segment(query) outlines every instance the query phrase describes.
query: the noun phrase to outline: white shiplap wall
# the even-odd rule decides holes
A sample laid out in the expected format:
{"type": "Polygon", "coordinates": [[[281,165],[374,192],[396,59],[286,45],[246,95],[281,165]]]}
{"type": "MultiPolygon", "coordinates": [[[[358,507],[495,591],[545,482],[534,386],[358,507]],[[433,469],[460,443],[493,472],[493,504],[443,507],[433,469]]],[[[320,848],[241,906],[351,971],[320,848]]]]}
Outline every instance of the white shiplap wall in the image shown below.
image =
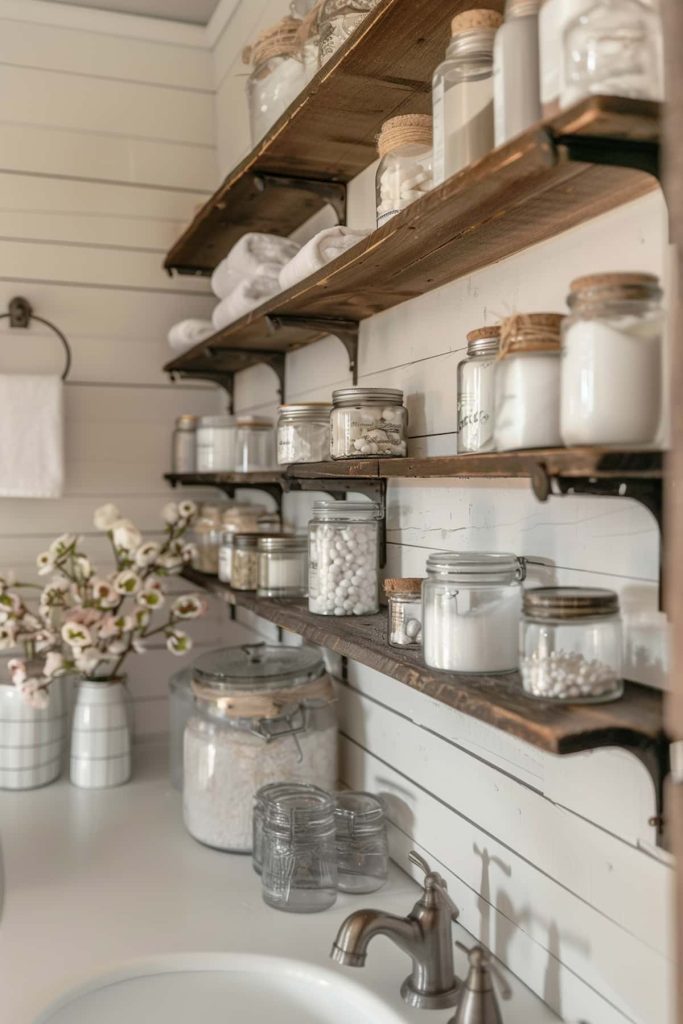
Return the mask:
{"type": "MultiPolygon", "coordinates": [[[[536,992],[567,1020],[601,1024],[664,1024],[671,1020],[671,870],[667,857],[654,849],[652,784],[642,765],[624,751],[606,750],[558,760],[445,707],[353,662],[341,694],[344,782],[383,793],[391,808],[393,854],[406,869],[408,849],[417,845],[448,877],[465,926],[489,945],[536,992]]],[[[513,550],[530,558],[532,581],[609,586],[619,591],[628,626],[628,676],[658,686],[664,685],[666,664],[665,622],[657,607],[658,536],[650,515],[630,500],[558,498],[540,506],[524,482],[392,483],[388,497],[388,574],[422,575],[428,552],[446,548],[513,550]]],[[[666,276],[665,211],[660,196],[652,196],[362,324],[359,383],[403,387],[410,412],[410,454],[446,454],[456,450],[456,363],[463,357],[466,331],[516,310],[563,310],[568,281],[579,274],[608,269],[644,269],[666,276]]],[[[213,40],[219,162],[222,175],[249,149],[241,47],[261,28],[287,11],[285,1],[241,2],[227,28],[213,40]]],[[[287,356],[287,401],[328,399],[331,389],[351,383],[343,349],[336,341],[329,339],[287,356]]],[[[275,382],[268,368],[256,367],[237,376],[237,411],[275,413],[275,382]]],[[[350,224],[373,226],[373,167],[351,184],[350,224]]],[[[311,496],[287,495],[288,517],[304,527],[311,496]]],[[[270,636],[273,628],[243,613],[242,621],[270,636]]]]}

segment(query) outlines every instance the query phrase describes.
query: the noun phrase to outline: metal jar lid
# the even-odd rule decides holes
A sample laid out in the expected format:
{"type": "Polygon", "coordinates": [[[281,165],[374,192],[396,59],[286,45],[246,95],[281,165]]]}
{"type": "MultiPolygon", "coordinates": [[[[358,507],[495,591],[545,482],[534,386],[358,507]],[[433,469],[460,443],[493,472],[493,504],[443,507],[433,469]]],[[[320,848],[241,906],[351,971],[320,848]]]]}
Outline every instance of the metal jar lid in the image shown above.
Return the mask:
{"type": "Polygon", "coordinates": [[[234,549],[239,550],[257,550],[259,546],[259,541],[271,535],[269,535],[259,532],[248,532],[237,532],[233,535],[232,544],[234,549]]]}
{"type": "Polygon", "coordinates": [[[330,403],[314,402],[312,403],[284,404],[279,407],[279,419],[288,421],[292,420],[318,422],[326,422],[329,418],[332,407],[330,403]]]}
{"type": "Polygon", "coordinates": [[[350,387],[333,391],[332,398],[334,407],[358,405],[368,403],[377,403],[385,405],[393,405],[402,406],[405,394],[399,389],[363,387],[350,387]]]}
{"type": "Polygon", "coordinates": [[[382,518],[382,512],[379,504],[369,501],[316,500],[313,505],[312,515],[314,519],[318,518],[330,520],[349,521],[355,518],[376,520],[382,518]]]}
{"type": "Polygon", "coordinates": [[[177,430],[188,431],[193,431],[197,429],[199,419],[196,415],[188,414],[182,414],[176,418],[175,425],[177,430]]]}
{"type": "Polygon", "coordinates": [[[308,546],[308,537],[300,535],[260,535],[258,541],[258,551],[265,552],[306,551],[308,546]]]}
{"type": "Polygon", "coordinates": [[[259,417],[247,416],[249,417],[238,417],[236,421],[239,429],[264,430],[269,430],[273,428],[273,423],[270,419],[259,417]]]}
{"type": "Polygon", "coordinates": [[[539,587],[526,590],[524,594],[523,605],[524,614],[531,619],[579,619],[591,617],[616,615],[619,611],[619,599],[615,592],[607,589],[583,587],[539,587]]]}
{"type": "Polygon", "coordinates": [[[198,418],[198,428],[230,428],[236,425],[235,417],[228,415],[214,415],[210,416],[202,416],[198,418]]]}
{"type": "Polygon", "coordinates": [[[492,552],[436,552],[427,557],[426,570],[429,575],[434,576],[445,574],[463,584],[469,583],[476,584],[511,583],[525,578],[525,561],[512,553],[492,552]]]}
{"type": "Polygon", "coordinates": [[[467,355],[472,356],[490,354],[496,354],[500,346],[501,329],[500,325],[493,325],[475,329],[469,332],[466,336],[468,344],[467,347],[467,355]]]}

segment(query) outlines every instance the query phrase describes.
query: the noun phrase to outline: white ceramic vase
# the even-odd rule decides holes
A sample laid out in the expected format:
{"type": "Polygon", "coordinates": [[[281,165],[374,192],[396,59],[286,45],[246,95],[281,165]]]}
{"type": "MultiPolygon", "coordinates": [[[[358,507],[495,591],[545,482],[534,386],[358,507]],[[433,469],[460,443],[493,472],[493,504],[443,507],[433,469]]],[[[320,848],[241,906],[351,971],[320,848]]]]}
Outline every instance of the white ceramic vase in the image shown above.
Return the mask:
{"type": "Polygon", "coordinates": [[[72,783],[81,788],[103,788],[117,786],[127,782],[131,774],[131,741],[127,705],[127,695],[123,682],[84,681],[79,684],[73,719],[70,761],[70,778],[72,783]]]}
{"type": "Polygon", "coordinates": [[[46,785],[59,777],[62,769],[66,735],[66,709],[63,680],[57,679],[50,685],[48,706],[43,709],[32,708],[13,684],[0,682],[0,788],[14,790],[31,789],[46,785]]]}

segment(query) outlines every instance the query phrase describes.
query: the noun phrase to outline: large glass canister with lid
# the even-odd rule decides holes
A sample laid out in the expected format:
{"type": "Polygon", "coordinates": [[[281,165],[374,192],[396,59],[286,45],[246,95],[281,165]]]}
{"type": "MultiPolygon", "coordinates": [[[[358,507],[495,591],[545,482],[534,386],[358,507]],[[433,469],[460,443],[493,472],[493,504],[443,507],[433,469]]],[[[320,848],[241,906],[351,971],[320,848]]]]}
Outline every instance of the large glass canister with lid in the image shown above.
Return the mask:
{"type": "Polygon", "coordinates": [[[243,63],[253,65],[247,81],[247,89],[252,145],[256,145],[285,111],[306,84],[306,80],[299,39],[300,19],[287,16],[263,32],[253,45],[243,50],[243,63]]]}
{"type": "Polygon", "coordinates": [[[524,595],[524,616],[521,632],[520,668],[525,691],[532,697],[571,703],[595,703],[616,699],[623,694],[622,665],[622,633],[618,596],[615,592],[599,588],[542,587],[528,589],[524,595]]]}
{"type": "Polygon", "coordinates": [[[277,426],[277,465],[288,465],[296,463],[313,463],[330,459],[330,422],[331,404],[322,402],[280,405],[277,426]]]}
{"type": "Polygon", "coordinates": [[[451,25],[452,38],[444,60],[434,72],[432,88],[434,142],[433,169],[434,184],[439,185],[452,175],[487,154],[494,146],[493,57],[494,37],[503,20],[499,13],[487,9],[472,9],[455,16],[451,25]]]}
{"type": "Polygon", "coordinates": [[[329,791],[334,788],[337,775],[337,725],[334,689],[318,650],[306,645],[294,647],[261,644],[223,649],[204,654],[193,665],[194,714],[186,725],[184,747],[183,815],[187,829],[198,841],[219,849],[248,853],[252,847],[252,814],[255,795],[264,784],[287,781],[313,783],[329,791]]]}
{"type": "Polygon", "coordinates": [[[335,801],[332,795],[321,790],[313,791],[281,794],[278,799],[269,801],[264,808],[262,852],[262,894],[265,903],[275,909],[297,913],[319,912],[333,906],[337,897],[337,865],[335,841],[335,801]]]}
{"type": "Polygon", "coordinates": [[[196,459],[198,472],[234,472],[237,467],[237,430],[235,418],[229,415],[201,416],[197,424],[196,439],[196,459]]]}
{"type": "Polygon", "coordinates": [[[562,347],[560,424],[562,440],[567,445],[647,444],[653,442],[660,422],[662,390],[662,342],[664,315],[661,303],[662,293],[657,276],[644,273],[607,273],[581,277],[572,282],[568,302],[571,312],[563,323],[562,347]]]}
{"type": "Polygon", "coordinates": [[[524,561],[513,554],[493,552],[437,552],[428,557],[426,567],[427,577],[423,585],[423,653],[426,666],[440,670],[473,674],[495,674],[515,671],[518,667],[518,640],[522,595],[521,582],[525,575],[524,561]]]}
{"type": "Polygon", "coordinates": [[[467,334],[467,357],[457,365],[457,453],[494,451],[495,369],[500,343],[500,325],[474,329],[467,334]]]}
{"type": "Polygon", "coordinates": [[[379,571],[379,527],[382,514],[379,506],[373,502],[315,501],[309,527],[309,561],[308,578],[309,610],[315,614],[340,616],[374,614],[379,611],[378,593],[379,571]]]}
{"type": "Polygon", "coordinates": [[[351,387],[333,391],[333,407],[330,419],[331,432],[330,447],[332,459],[405,456],[407,451],[406,434],[408,415],[403,402],[403,391],[396,389],[361,387],[351,387]]]}
{"type": "Polygon", "coordinates": [[[306,597],[308,584],[308,537],[292,535],[270,536],[266,535],[258,538],[258,558],[257,591],[258,596],[284,598],[306,597]]]}
{"type": "Polygon", "coordinates": [[[427,193],[432,188],[432,119],[430,115],[408,114],[394,117],[384,122],[377,144],[380,161],[376,174],[376,202],[378,227],[427,193]]]}
{"type": "Polygon", "coordinates": [[[274,431],[274,426],[272,420],[259,417],[240,417],[237,421],[237,446],[236,469],[241,472],[272,470],[276,465],[274,431]]]}
{"type": "Polygon", "coordinates": [[[324,65],[357,28],[367,15],[377,4],[380,0],[323,0],[319,16],[319,46],[320,66],[324,65]]]}
{"type": "Polygon", "coordinates": [[[183,414],[176,419],[172,440],[172,456],[171,469],[174,474],[191,474],[195,472],[197,467],[197,429],[199,417],[193,415],[183,414]]]}

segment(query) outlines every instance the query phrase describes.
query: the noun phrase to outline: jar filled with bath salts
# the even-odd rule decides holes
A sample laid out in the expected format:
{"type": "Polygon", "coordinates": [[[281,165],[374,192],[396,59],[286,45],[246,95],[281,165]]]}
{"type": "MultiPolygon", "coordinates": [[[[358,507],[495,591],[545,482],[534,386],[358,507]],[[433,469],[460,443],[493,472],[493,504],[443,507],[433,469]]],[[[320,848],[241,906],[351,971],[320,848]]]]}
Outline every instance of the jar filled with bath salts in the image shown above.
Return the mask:
{"type": "Polygon", "coordinates": [[[467,358],[457,365],[457,419],[457,453],[493,451],[494,447],[493,435],[494,429],[494,385],[496,361],[500,344],[500,325],[475,329],[467,334],[467,358]]]}
{"type": "Polygon", "coordinates": [[[356,29],[368,14],[377,4],[380,0],[323,0],[319,16],[319,41],[320,67],[325,64],[356,29]]]}
{"type": "Polygon", "coordinates": [[[429,667],[446,671],[474,674],[497,674],[515,671],[518,667],[519,627],[521,612],[521,582],[525,576],[525,562],[513,554],[480,552],[439,552],[429,556],[426,566],[427,577],[423,585],[423,648],[425,664],[429,667]]]}
{"type": "Polygon", "coordinates": [[[551,313],[534,313],[513,316],[504,320],[501,326],[500,354],[495,368],[495,412],[494,445],[498,451],[560,446],[562,442],[560,431],[560,384],[561,362],[560,333],[563,315],[551,313]]]}
{"type": "Polygon", "coordinates": [[[655,439],[661,415],[663,310],[661,304],[662,293],[657,276],[643,273],[609,273],[582,277],[572,282],[568,303],[572,314],[563,323],[561,382],[561,433],[566,445],[594,444],[649,444],[655,439]]]}
{"type": "Polygon", "coordinates": [[[280,516],[276,513],[268,513],[263,505],[235,504],[228,507],[222,515],[222,528],[218,559],[218,575],[221,582],[231,583],[232,553],[232,543],[235,533],[255,533],[278,532],[280,528],[280,516]]]}
{"type": "Polygon", "coordinates": [[[315,783],[327,790],[335,789],[337,773],[337,727],[334,690],[319,651],[309,646],[291,647],[260,644],[216,650],[201,656],[193,665],[194,712],[185,729],[183,803],[185,824],[189,832],[202,843],[219,849],[244,853],[251,852],[253,836],[252,819],[254,798],[260,787],[277,782],[315,783]]]}
{"type": "Polygon", "coordinates": [[[343,459],[348,458],[405,456],[407,449],[406,443],[407,411],[403,404],[403,391],[396,389],[353,387],[333,391],[333,408],[330,419],[331,431],[330,448],[332,459],[343,459]]]}
{"type": "Polygon", "coordinates": [[[524,618],[521,633],[521,673],[525,691],[533,697],[575,703],[594,703],[618,699],[623,693],[622,666],[622,631],[617,593],[597,588],[542,587],[527,590],[524,595],[524,618]]]}
{"type": "Polygon", "coordinates": [[[378,151],[380,161],[376,174],[377,225],[380,226],[428,192],[432,186],[432,119],[430,115],[411,114],[394,117],[384,122],[378,141],[378,151]]]}
{"type": "Polygon", "coordinates": [[[375,614],[379,611],[378,594],[379,562],[379,525],[382,513],[379,506],[373,502],[315,501],[313,508],[313,516],[309,524],[309,567],[308,578],[309,610],[315,614],[343,616],[375,614]]]}
{"type": "Polygon", "coordinates": [[[419,649],[422,645],[422,578],[389,578],[384,581],[384,588],[388,606],[388,642],[390,646],[419,649]]]}
{"type": "Polygon", "coordinates": [[[222,516],[223,510],[221,506],[203,503],[200,507],[190,537],[195,549],[192,561],[193,567],[199,571],[212,575],[218,575],[219,551],[222,533],[222,516]]]}
{"type": "Polygon", "coordinates": [[[256,533],[235,533],[232,539],[232,559],[230,585],[236,590],[247,591],[256,590],[258,586],[259,574],[259,541],[266,538],[275,539],[280,535],[267,535],[256,533]]]}
{"type": "Polygon", "coordinates": [[[238,471],[243,472],[260,471],[273,469],[276,465],[275,454],[274,428],[272,420],[256,417],[242,417],[237,420],[237,452],[236,467],[238,471]]]}
{"type": "Polygon", "coordinates": [[[244,49],[242,57],[245,64],[251,64],[253,68],[247,80],[247,89],[252,145],[256,145],[291,104],[306,83],[298,34],[301,27],[301,20],[289,16],[283,18],[273,26],[262,33],[253,45],[244,49]]]}
{"type": "Polygon", "coordinates": [[[307,563],[308,539],[304,536],[263,536],[258,539],[258,569],[257,590],[258,596],[285,598],[305,597],[307,593],[308,579],[308,567],[307,563]]]}
{"type": "Polygon", "coordinates": [[[277,427],[277,457],[278,465],[289,465],[295,463],[312,463],[329,460],[330,456],[330,421],[331,405],[327,403],[303,403],[280,406],[277,427]]]}
{"type": "Polygon", "coordinates": [[[176,420],[172,438],[172,473],[177,474],[191,474],[197,471],[197,429],[199,420],[197,416],[187,414],[179,416],[176,420]]]}
{"type": "Polygon", "coordinates": [[[237,467],[237,428],[235,418],[229,415],[203,416],[199,418],[196,433],[196,459],[198,472],[234,472],[237,467]]]}

